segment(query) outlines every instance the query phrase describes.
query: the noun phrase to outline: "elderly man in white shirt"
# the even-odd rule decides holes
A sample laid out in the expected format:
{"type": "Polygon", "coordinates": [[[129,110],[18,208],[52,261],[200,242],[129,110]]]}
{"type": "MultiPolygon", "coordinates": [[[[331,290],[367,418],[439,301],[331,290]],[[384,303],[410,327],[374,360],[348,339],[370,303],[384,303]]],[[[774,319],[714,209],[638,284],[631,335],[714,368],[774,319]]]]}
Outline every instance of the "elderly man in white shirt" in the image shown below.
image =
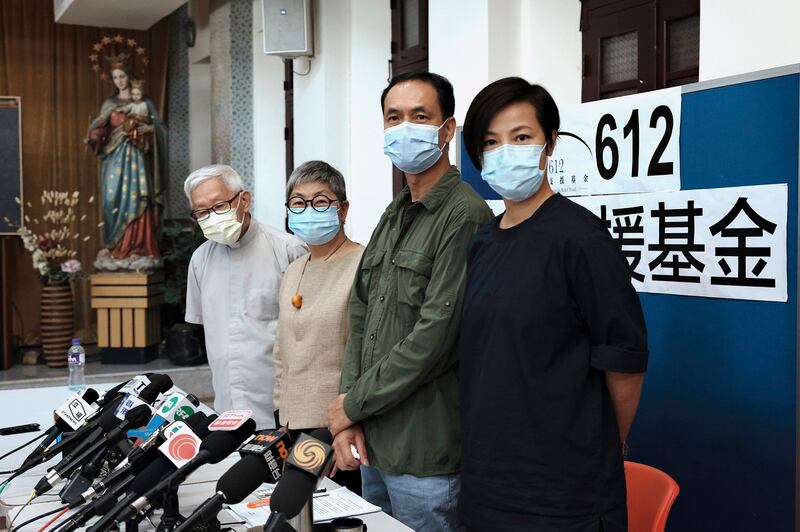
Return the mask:
{"type": "Polygon", "coordinates": [[[237,172],[228,165],[210,165],[190,173],[184,184],[184,191],[192,206],[192,215],[208,240],[195,251],[190,261],[187,284],[186,322],[203,324],[215,398],[214,407],[218,412],[234,409],[250,409],[259,428],[275,428],[273,397],[275,371],[272,353],[278,319],[278,296],[283,273],[291,262],[308,251],[304,243],[288,233],[257,222],[250,213],[251,197],[237,172]]]}

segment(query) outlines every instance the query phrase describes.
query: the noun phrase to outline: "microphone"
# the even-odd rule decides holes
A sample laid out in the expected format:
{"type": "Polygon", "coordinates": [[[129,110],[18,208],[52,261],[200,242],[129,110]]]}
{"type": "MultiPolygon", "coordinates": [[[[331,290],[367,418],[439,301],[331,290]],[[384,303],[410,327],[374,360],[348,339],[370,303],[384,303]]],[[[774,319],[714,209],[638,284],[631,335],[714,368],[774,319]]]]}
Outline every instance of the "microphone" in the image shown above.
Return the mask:
{"type": "MultiPolygon", "coordinates": [[[[129,494],[111,509],[105,511],[103,517],[86,530],[89,532],[97,532],[110,530],[117,520],[117,516],[124,510],[151,486],[157,483],[175,467],[169,459],[163,455],[159,455],[154,461],[132,480],[129,487],[129,494]]],[[[83,525],[92,516],[86,516],[82,522],[64,530],[73,530],[83,525]]],[[[100,511],[97,511],[97,515],[100,515],[100,511]]],[[[98,502],[105,497],[104,495],[98,502]]]]}
{"type": "Polygon", "coordinates": [[[199,523],[205,523],[213,519],[221,509],[223,504],[238,504],[265,482],[277,482],[280,478],[282,465],[288,454],[288,449],[291,445],[289,434],[284,430],[261,430],[250,440],[245,442],[239,450],[243,458],[234,464],[217,482],[215,495],[207,499],[180,525],[173,532],[189,531],[199,523]]]}
{"type": "MultiPolygon", "coordinates": [[[[98,493],[110,486],[130,472],[137,475],[158,456],[158,446],[165,441],[164,434],[169,428],[168,424],[160,430],[154,433],[151,437],[132,449],[130,453],[104,478],[82,493],[82,498],[86,501],[92,499],[98,493]]],[[[208,434],[207,426],[211,421],[205,422],[205,434],[201,434],[200,426],[207,418],[206,414],[198,412],[185,419],[184,423],[194,431],[196,435],[202,439],[208,434]]]]}
{"type": "MultiPolygon", "coordinates": [[[[60,433],[69,432],[75,430],[54,411],[54,425],[47,430],[45,438],[30,454],[24,461],[27,461],[41,453],[57,438],[60,433]]],[[[88,388],[83,391],[82,399],[87,403],[91,404],[97,402],[99,395],[97,391],[92,388],[88,388]]]]}
{"type": "MultiPolygon", "coordinates": [[[[113,523],[116,514],[168,474],[178,468],[164,455],[156,449],[151,449],[151,451],[141,455],[139,459],[135,459],[129,474],[121,474],[122,480],[115,479],[116,485],[109,489],[101,496],[64,523],[62,532],[69,532],[82,526],[90,519],[96,515],[106,515],[94,525],[99,531],[113,523]],[[127,489],[131,492],[120,504],[114,507],[120,494],[127,489]]],[[[190,427],[197,422],[193,429],[196,435],[202,439],[206,438],[210,433],[208,425],[216,419],[217,415],[206,416],[202,413],[198,413],[184,421],[190,427]]],[[[109,487],[112,483],[108,476],[101,482],[109,487]]],[[[102,488],[98,487],[95,491],[100,492],[102,488]]],[[[168,427],[160,432],[165,432],[168,427]]]]}
{"type": "MultiPolygon", "coordinates": [[[[54,424],[45,433],[44,439],[40,443],[22,462],[23,465],[40,458],[48,446],[61,434],[70,433],[75,430],[73,427],[58,415],[58,411],[54,411],[54,424]]],[[[91,388],[87,388],[83,393],[82,398],[86,403],[91,404],[97,402],[99,395],[97,391],[91,388]]],[[[90,414],[82,420],[84,426],[88,419],[93,416],[90,414]]],[[[58,409],[66,408],[66,404],[58,409]]]]}
{"type": "Polygon", "coordinates": [[[101,426],[106,433],[103,438],[93,443],[79,454],[71,459],[65,458],[43,478],[39,482],[34,489],[34,498],[48,491],[67,474],[80,465],[81,461],[104,447],[117,441],[124,437],[126,428],[139,426],[147,421],[151,413],[150,407],[142,404],[126,412],[125,419],[120,422],[110,410],[104,414],[101,426]]]}
{"type": "Polygon", "coordinates": [[[333,439],[331,433],[325,429],[317,429],[309,435],[301,434],[294,446],[287,461],[287,467],[271,496],[270,504],[271,514],[269,521],[265,524],[264,531],[275,530],[284,520],[295,518],[312,499],[318,480],[325,475],[329,467],[333,453],[331,446],[333,439]]]}
{"type": "Polygon", "coordinates": [[[234,431],[215,431],[202,441],[199,451],[196,456],[187,463],[166,477],[127,507],[118,515],[118,520],[125,520],[134,516],[151,503],[154,497],[161,493],[175,488],[190,474],[203,465],[209,463],[214,464],[222,460],[232,453],[255,429],[255,420],[249,419],[234,431]]]}
{"type": "MultiPolygon", "coordinates": [[[[128,474],[126,477],[116,484],[113,488],[109,488],[105,493],[96,500],[82,508],[57,527],[53,532],[71,532],[82,526],[90,519],[97,515],[103,515],[112,508],[121,494],[128,488],[135,478],[133,474],[128,474]]],[[[74,503],[68,505],[69,509],[74,509],[84,503],[76,500],[74,503]]]]}
{"type": "Polygon", "coordinates": [[[70,452],[74,455],[82,450],[98,436],[94,431],[97,426],[102,415],[109,410],[114,410],[126,400],[130,399],[129,409],[137,403],[131,394],[123,395],[127,387],[133,386],[132,390],[139,389],[139,397],[144,403],[152,404],[160,393],[172,387],[172,380],[166,375],[149,373],[119,384],[108,391],[97,403],[101,408],[90,418],[93,420],[71,434],[74,436],[70,439],[65,438],[53,446],[45,450],[41,456],[25,463],[20,467],[12,478],[48,460],[64,447],[78,440],[78,436],[93,431],[89,437],[84,439],[70,452]],[[137,388],[135,382],[145,386],[137,388]]]}

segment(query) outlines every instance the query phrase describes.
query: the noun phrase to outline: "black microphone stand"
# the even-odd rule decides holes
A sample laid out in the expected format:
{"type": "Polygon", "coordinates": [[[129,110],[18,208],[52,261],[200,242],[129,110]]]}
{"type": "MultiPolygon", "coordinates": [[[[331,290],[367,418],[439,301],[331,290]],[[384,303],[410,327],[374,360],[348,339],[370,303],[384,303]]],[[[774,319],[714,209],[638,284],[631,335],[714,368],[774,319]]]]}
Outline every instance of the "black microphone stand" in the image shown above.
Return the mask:
{"type": "Polygon", "coordinates": [[[170,532],[184,521],[185,517],[180,514],[178,494],[177,493],[177,486],[165,492],[162,499],[162,503],[163,513],[159,524],[155,532],[170,532]]]}

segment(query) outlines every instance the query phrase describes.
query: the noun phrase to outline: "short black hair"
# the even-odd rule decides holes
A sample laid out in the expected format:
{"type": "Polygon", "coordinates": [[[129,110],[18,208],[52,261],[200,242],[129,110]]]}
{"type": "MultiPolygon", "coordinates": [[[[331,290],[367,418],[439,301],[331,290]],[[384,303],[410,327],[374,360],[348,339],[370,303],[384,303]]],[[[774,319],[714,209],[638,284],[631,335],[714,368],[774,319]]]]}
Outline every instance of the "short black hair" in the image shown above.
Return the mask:
{"type": "Polygon", "coordinates": [[[554,100],[547,90],[539,85],[530,83],[519,77],[508,77],[496,81],[488,85],[478,93],[471,103],[466,115],[463,129],[465,149],[475,167],[481,171],[484,137],[491,121],[498,113],[511,104],[521,102],[528,102],[534,107],[537,118],[544,131],[547,138],[546,144],[551,144],[553,132],[558,133],[560,125],[559,111],[554,100]]]}
{"type": "Polygon", "coordinates": [[[440,109],[443,119],[447,119],[454,115],[455,105],[455,99],[452,85],[447,78],[438,74],[427,72],[410,72],[394,76],[391,80],[388,85],[383,91],[381,97],[381,110],[384,111],[384,105],[387,94],[397,84],[410,81],[420,81],[430,84],[436,90],[440,109]]]}

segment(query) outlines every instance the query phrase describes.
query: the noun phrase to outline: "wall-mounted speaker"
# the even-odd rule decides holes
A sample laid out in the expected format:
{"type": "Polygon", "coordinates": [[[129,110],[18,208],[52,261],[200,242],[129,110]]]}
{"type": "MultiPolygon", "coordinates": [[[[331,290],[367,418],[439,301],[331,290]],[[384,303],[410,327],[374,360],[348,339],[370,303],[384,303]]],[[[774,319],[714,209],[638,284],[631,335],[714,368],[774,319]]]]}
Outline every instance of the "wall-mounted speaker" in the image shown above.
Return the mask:
{"type": "Polygon", "coordinates": [[[290,58],[313,55],[313,21],[311,0],[262,0],[263,33],[265,54],[274,55],[290,58]]]}

